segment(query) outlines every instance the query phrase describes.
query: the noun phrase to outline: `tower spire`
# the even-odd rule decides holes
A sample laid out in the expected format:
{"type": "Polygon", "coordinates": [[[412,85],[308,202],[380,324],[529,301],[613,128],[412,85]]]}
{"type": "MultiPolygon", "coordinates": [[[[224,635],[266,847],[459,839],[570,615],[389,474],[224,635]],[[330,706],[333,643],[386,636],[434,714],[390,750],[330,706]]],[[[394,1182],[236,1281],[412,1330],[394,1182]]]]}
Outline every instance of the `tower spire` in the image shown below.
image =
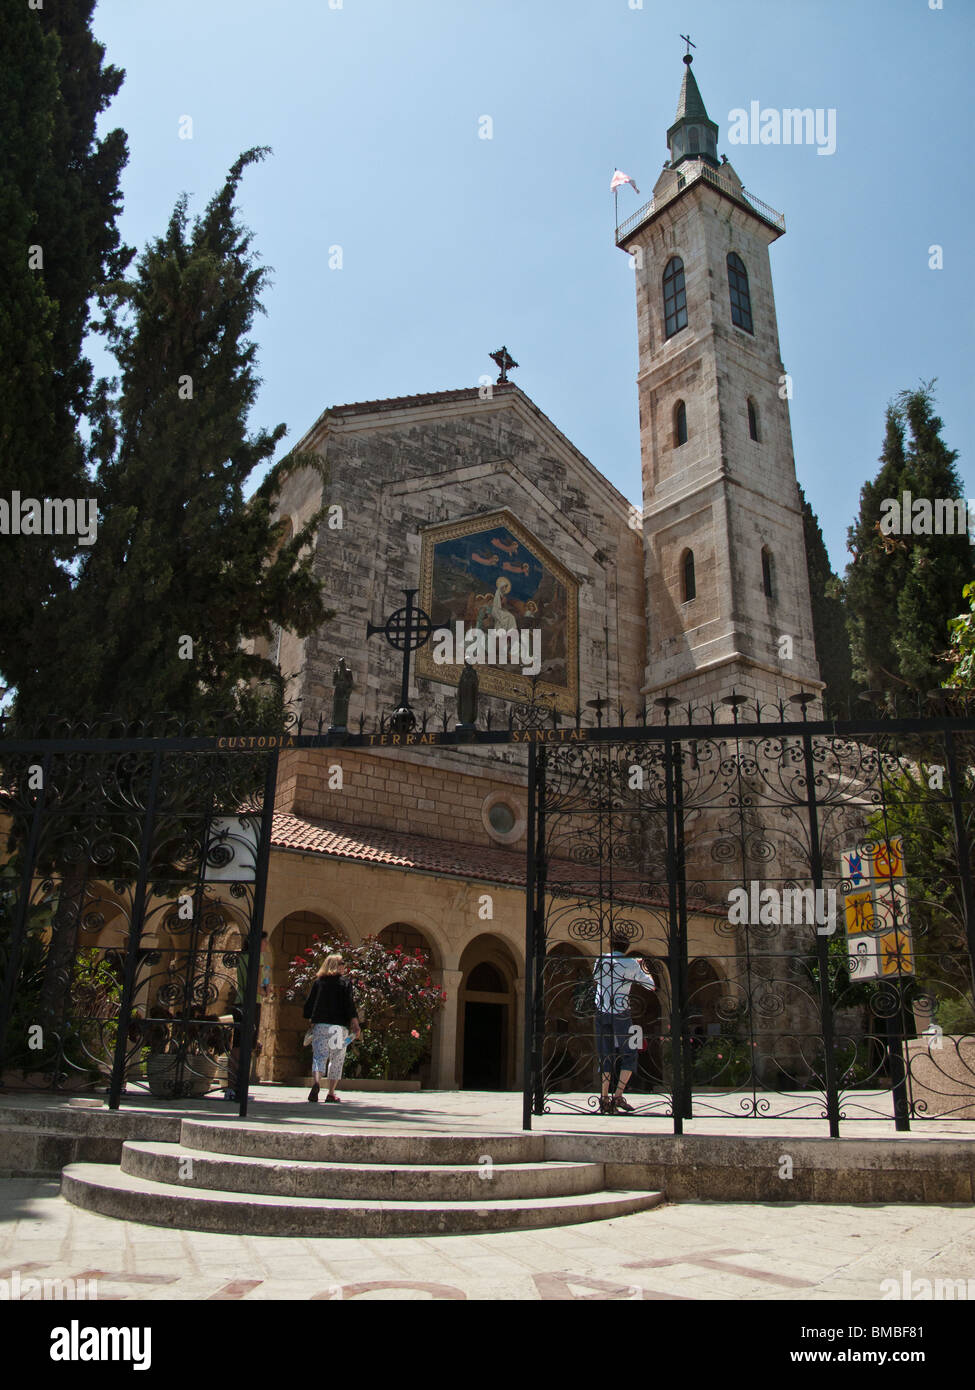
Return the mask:
{"type": "Polygon", "coordinates": [[[703,160],[714,166],[718,167],[717,150],[718,126],[709,118],[695,78],[691,69],[693,57],[689,49],[694,46],[687,35],[680,36],[689,46],[682,59],[685,69],[680,91],[675,121],[666,134],[671,157],[671,167],[676,167],[687,160],[703,160]]]}

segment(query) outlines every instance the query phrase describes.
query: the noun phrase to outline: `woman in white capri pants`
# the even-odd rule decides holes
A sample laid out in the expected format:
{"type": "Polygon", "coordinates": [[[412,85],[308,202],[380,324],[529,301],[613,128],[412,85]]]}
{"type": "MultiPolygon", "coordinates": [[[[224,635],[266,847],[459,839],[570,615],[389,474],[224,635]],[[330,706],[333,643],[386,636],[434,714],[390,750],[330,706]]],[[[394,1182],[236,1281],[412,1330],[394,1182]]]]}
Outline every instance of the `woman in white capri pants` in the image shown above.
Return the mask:
{"type": "Polygon", "coordinates": [[[321,1078],[325,1075],[329,1083],[325,1102],[338,1103],[339,1098],[334,1091],[341,1076],[348,1041],[359,1038],[361,1030],[350,982],[344,978],[345,966],[341,954],[330,954],[319,970],[304,1008],[304,1015],[312,1024],[313,1084],[308,1096],[308,1102],[318,1102],[321,1078]]]}

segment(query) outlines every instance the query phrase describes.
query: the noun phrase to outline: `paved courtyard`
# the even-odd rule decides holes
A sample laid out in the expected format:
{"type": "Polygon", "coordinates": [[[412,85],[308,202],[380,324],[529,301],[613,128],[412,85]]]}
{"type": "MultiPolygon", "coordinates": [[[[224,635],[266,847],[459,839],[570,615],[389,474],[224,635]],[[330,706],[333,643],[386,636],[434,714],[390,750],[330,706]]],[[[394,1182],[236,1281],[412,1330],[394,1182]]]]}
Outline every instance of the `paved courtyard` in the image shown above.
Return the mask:
{"type": "MultiPolygon", "coordinates": [[[[124,1222],[81,1210],[62,1200],[55,1181],[19,1178],[0,1181],[0,1277],[97,1279],[99,1298],[129,1300],[430,1299],[869,1300],[883,1299],[885,1279],[973,1280],[975,1290],[975,1210],[969,1205],[816,1205],[808,1203],[681,1203],[602,1222],[523,1232],[357,1240],[208,1234],[124,1222]]],[[[310,1107],[296,1089],[255,1087],[247,1122],[387,1131],[511,1132],[520,1129],[520,1095],[459,1092],[382,1095],[349,1092],[342,1107],[310,1107]]],[[[815,1137],[825,1135],[825,1125],[776,1120],[691,1120],[687,1132],[815,1137]]],[[[535,1121],[544,1131],[612,1131],[625,1124],[644,1132],[669,1133],[667,1120],[553,1115],[535,1121]]],[[[910,1137],[970,1137],[972,1125],[936,1120],[915,1126],[910,1137]]],[[[890,1122],[844,1124],[843,1136],[898,1139],[890,1122]]],[[[180,1112],[236,1118],[236,1107],[213,1100],[180,1102],[180,1112]]],[[[2,1105],[62,1105],[66,1102],[6,1094],[2,1105]]]]}
{"type": "Polygon", "coordinates": [[[337,1298],[531,1300],[536,1298],[881,1300],[883,1280],[926,1279],[975,1279],[975,1212],[958,1206],[840,1206],[700,1203],[673,1205],[608,1221],[538,1231],[371,1240],[235,1236],[173,1230],[115,1220],[75,1208],[60,1198],[57,1182],[10,1178],[0,1183],[0,1277],[97,1279],[99,1298],[137,1300],[247,1300],[337,1298]]]}
{"type": "MultiPolygon", "coordinates": [[[[389,1132],[514,1133],[522,1130],[522,1093],[465,1090],[401,1092],[341,1091],[340,1107],[307,1104],[307,1087],[251,1084],[246,1124],[270,1123],[303,1128],[317,1124],[380,1133],[389,1132]]],[[[829,1132],[820,1100],[809,1093],[758,1093],[758,1103],[765,1108],[761,1118],[750,1118],[742,1111],[751,1101],[751,1093],[696,1093],[694,1097],[695,1118],[683,1123],[687,1135],[736,1135],[754,1137],[826,1138],[829,1132]]],[[[890,1093],[861,1091],[847,1097],[841,1108],[851,1116],[841,1121],[840,1137],[868,1139],[975,1139],[975,1122],[939,1117],[914,1121],[909,1132],[897,1132],[890,1114],[890,1093]],[[862,1118],[865,1111],[881,1118],[862,1118]]],[[[673,1133],[673,1119],[662,1113],[641,1113],[618,1117],[553,1109],[549,1114],[531,1117],[533,1132],[598,1134],[643,1133],[665,1135],[673,1133]]],[[[132,1110],[239,1121],[238,1106],[212,1096],[170,1103],[158,1101],[141,1090],[125,1094],[120,1114],[132,1110]]],[[[0,1118],[4,1107],[62,1108],[73,1103],[63,1097],[11,1091],[0,1093],[0,1118]]],[[[631,1094],[634,1105],[652,1105],[662,1112],[670,1100],[664,1095],[631,1094]]],[[[575,1093],[562,1098],[583,1109],[590,1093],[575,1093]]],[[[82,1106],[92,1102],[79,1100],[72,1104],[82,1106]]],[[[558,1105],[560,1096],[548,1098],[558,1105]]]]}

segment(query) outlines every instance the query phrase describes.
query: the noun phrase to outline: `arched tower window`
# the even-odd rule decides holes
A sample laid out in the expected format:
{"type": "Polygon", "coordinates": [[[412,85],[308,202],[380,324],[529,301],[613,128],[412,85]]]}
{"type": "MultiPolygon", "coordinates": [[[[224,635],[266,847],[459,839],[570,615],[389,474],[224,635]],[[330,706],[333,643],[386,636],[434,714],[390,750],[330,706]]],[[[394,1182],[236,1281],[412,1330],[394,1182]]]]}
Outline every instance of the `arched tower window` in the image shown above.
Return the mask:
{"type": "Polygon", "coordinates": [[[752,440],[758,442],[760,441],[757,407],[752,399],[748,398],[747,403],[748,425],[749,435],[752,440]]]}
{"type": "Polygon", "coordinates": [[[674,411],[674,448],[679,447],[687,442],[688,436],[686,406],[683,401],[678,401],[674,411]]]}
{"type": "Polygon", "coordinates": [[[696,587],[694,558],[692,550],[687,550],[683,557],[681,569],[682,583],[682,602],[688,602],[696,598],[696,587]]]}
{"type": "Polygon", "coordinates": [[[773,563],[771,554],[767,547],[763,547],[761,554],[762,566],[763,588],[766,597],[770,598],[774,597],[773,580],[773,563]]]}
{"type": "Polygon", "coordinates": [[[668,338],[687,326],[686,293],[683,261],[678,257],[673,257],[667,263],[663,277],[663,297],[665,321],[665,334],[668,338]]]}
{"type": "Polygon", "coordinates": [[[727,255],[728,274],[732,322],[748,332],[753,334],[753,328],[748,277],[744,263],[738,255],[732,252],[727,255]]]}

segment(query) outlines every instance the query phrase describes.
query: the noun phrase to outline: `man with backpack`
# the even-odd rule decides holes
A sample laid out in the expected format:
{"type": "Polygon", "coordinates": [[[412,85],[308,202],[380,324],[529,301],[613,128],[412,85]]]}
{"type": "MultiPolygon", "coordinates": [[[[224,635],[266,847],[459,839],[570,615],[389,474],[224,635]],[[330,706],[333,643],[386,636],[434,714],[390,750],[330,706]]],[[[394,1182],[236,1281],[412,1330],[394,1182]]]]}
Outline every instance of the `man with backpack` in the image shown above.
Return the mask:
{"type": "Polygon", "coordinates": [[[634,1045],[635,1029],[630,1008],[630,991],[633,983],[651,991],[656,987],[646,962],[626,955],[628,943],[626,937],[612,937],[610,953],[599,956],[594,967],[596,1040],[601,1072],[600,1114],[632,1113],[633,1108],[626,1100],[623,1093],[636,1068],[637,1049],[634,1045]],[[618,1063],[619,1077],[614,1095],[610,1095],[611,1081],[618,1063]]]}

